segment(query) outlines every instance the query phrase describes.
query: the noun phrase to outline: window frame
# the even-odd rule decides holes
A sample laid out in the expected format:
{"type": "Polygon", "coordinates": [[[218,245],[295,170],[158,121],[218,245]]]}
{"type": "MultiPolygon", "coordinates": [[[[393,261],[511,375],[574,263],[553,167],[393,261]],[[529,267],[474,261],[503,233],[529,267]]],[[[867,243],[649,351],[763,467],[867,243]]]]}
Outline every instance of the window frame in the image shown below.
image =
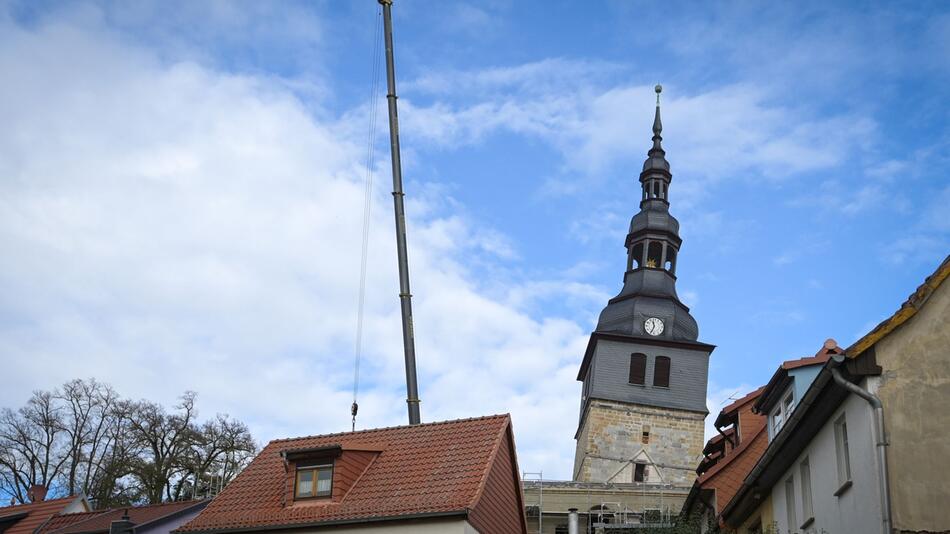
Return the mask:
{"type": "Polygon", "coordinates": [[[638,483],[644,483],[648,481],[648,477],[647,464],[642,462],[635,462],[634,465],[633,482],[638,483]],[[640,476],[640,480],[637,480],[637,475],[639,471],[640,476]]]}
{"type": "Polygon", "coordinates": [[[630,365],[628,379],[628,384],[639,386],[646,386],[647,364],[647,355],[642,353],[630,353],[630,365]],[[634,382],[634,365],[635,361],[642,362],[640,373],[641,382],[634,382]]]}
{"type": "Polygon", "coordinates": [[[333,494],[333,485],[335,466],[335,461],[319,461],[317,462],[309,462],[296,466],[294,477],[294,500],[323,499],[331,499],[333,494]],[[301,473],[311,472],[311,490],[309,494],[301,495],[299,486],[301,473]],[[330,490],[324,492],[318,492],[319,473],[323,471],[329,471],[330,490]]]}
{"type": "Polygon", "coordinates": [[[790,534],[795,534],[798,530],[794,490],[794,474],[787,479],[785,481],[786,518],[788,526],[788,530],[790,534]]]}
{"type": "Polygon", "coordinates": [[[670,357],[662,355],[659,355],[654,358],[654,370],[652,383],[653,387],[665,388],[669,388],[670,384],[672,361],[670,357]],[[659,363],[661,360],[666,362],[665,367],[665,384],[659,384],[658,379],[659,375],[657,371],[659,368],[659,363]]]}
{"type": "Polygon", "coordinates": [[[839,495],[852,481],[852,475],[850,461],[849,441],[848,439],[846,414],[843,413],[835,419],[834,426],[836,458],[838,482],[840,487],[836,495],[839,495]]]}
{"type": "Polygon", "coordinates": [[[773,438],[778,434],[788,421],[789,416],[793,412],[795,407],[794,390],[793,385],[790,385],[785,393],[784,392],[779,401],[769,414],[769,425],[770,433],[773,438]]]}
{"type": "Polygon", "coordinates": [[[813,499],[810,474],[810,465],[809,458],[807,456],[799,463],[802,507],[802,512],[805,522],[803,524],[809,524],[813,521],[814,517],[813,499]]]}

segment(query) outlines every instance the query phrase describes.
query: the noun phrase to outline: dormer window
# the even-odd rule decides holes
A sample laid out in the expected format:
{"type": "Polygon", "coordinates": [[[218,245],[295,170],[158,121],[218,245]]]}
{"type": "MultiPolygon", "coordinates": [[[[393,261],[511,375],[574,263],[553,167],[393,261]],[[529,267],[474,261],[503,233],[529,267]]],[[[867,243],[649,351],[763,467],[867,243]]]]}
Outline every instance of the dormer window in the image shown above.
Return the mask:
{"type": "Polygon", "coordinates": [[[287,469],[288,479],[287,491],[293,490],[292,496],[294,501],[299,500],[326,498],[332,498],[335,465],[341,457],[342,449],[340,445],[329,445],[311,448],[290,450],[281,452],[287,469]]]}
{"type": "Polygon", "coordinates": [[[773,410],[770,415],[771,423],[771,434],[773,438],[776,436],[788,419],[794,407],[793,388],[790,387],[787,392],[783,395],[782,399],[773,410]]]}
{"type": "Polygon", "coordinates": [[[331,497],[332,492],[333,466],[333,462],[328,463],[309,463],[297,466],[296,474],[295,493],[295,499],[299,499],[325,497],[331,497]]]}

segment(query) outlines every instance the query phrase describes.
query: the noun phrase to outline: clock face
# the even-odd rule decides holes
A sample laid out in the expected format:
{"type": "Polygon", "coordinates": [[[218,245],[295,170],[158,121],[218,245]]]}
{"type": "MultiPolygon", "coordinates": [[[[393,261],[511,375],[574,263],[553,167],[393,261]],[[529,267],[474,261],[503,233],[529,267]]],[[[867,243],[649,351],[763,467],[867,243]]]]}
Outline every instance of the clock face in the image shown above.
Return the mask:
{"type": "Polygon", "coordinates": [[[644,323],[644,328],[647,333],[652,336],[658,336],[663,332],[664,328],[664,324],[662,320],[658,318],[652,317],[647,319],[644,323]]]}

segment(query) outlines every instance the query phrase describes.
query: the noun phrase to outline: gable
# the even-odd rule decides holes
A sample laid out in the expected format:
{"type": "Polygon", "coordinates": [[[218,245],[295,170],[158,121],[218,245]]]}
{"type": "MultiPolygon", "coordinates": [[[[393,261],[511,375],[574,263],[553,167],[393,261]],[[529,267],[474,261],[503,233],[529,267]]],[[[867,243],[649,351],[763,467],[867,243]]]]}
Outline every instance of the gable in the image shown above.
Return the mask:
{"type": "Polygon", "coordinates": [[[514,448],[513,434],[509,425],[504,432],[475,505],[470,514],[469,521],[481,532],[486,534],[495,533],[527,532],[523,500],[523,493],[514,448]]]}

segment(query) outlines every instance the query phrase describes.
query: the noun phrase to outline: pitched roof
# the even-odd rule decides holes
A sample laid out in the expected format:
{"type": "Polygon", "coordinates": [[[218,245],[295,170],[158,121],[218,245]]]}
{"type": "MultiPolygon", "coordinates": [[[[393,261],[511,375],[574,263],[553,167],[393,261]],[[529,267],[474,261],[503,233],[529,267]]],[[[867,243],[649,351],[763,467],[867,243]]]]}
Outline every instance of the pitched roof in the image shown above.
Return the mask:
{"type": "Polygon", "coordinates": [[[855,358],[915,315],[925,304],[931,295],[950,275],[950,254],[933,273],[905,300],[894,314],[882,322],[844,351],[847,358],[855,358]]]}
{"type": "Polygon", "coordinates": [[[36,529],[53,518],[64,512],[66,508],[82,498],[73,496],[57,499],[52,499],[39,502],[4,507],[0,507],[0,523],[5,518],[13,519],[17,516],[22,516],[11,526],[5,530],[3,534],[31,534],[36,529]]]}
{"type": "Polygon", "coordinates": [[[766,386],[761,386],[755,390],[736,400],[721,410],[714,423],[715,427],[720,428],[734,423],[738,415],[737,411],[748,403],[756,400],[759,396],[765,390],[766,386]]]}
{"type": "Polygon", "coordinates": [[[777,400],[778,395],[784,390],[790,380],[788,371],[812,365],[821,365],[827,362],[832,355],[839,354],[843,352],[834,339],[828,338],[814,356],[803,357],[798,359],[784,361],[775,372],[769,382],[764,388],[753,406],[753,411],[760,413],[770,408],[777,400]]]}
{"type": "Polygon", "coordinates": [[[151,505],[110,509],[81,513],[67,514],[54,517],[34,534],[80,534],[104,532],[108,532],[113,521],[121,519],[123,515],[127,514],[129,518],[137,527],[158,521],[167,520],[177,515],[202,508],[208,504],[210,500],[189,500],[151,505]]]}
{"type": "Polygon", "coordinates": [[[510,482],[507,495],[515,518],[520,520],[522,528],[508,526],[515,531],[524,532],[523,498],[517,479],[518,474],[509,415],[497,415],[486,417],[271,441],[241,474],[225,488],[200,515],[177,532],[200,532],[230,530],[259,530],[399,519],[428,516],[466,516],[479,506],[482,495],[510,482]],[[342,448],[341,463],[350,450],[358,454],[373,450],[373,457],[361,466],[341,498],[323,501],[294,502],[287,498],[288,479],[282,453],[293,450],[324,447],[336,444],[342,448]],[[507,464],[507,474],[499,467],[507,464]]]}

